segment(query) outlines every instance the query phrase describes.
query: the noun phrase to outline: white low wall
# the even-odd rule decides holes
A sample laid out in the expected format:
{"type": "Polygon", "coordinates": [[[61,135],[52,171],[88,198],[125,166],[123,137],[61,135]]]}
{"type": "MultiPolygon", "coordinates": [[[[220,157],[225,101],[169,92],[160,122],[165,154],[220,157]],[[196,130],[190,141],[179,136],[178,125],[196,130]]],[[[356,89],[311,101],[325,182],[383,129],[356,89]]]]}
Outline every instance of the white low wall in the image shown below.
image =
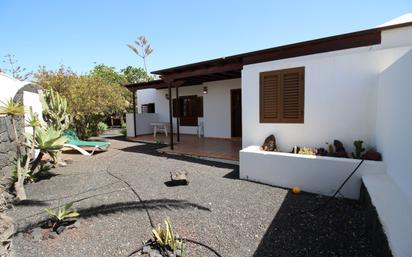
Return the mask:
{"type": "MultiPolygon", "coordinates": [[[[250,180],[281,187],[290,188],[296,186],[300,187],[303,191],[330,196],[336,191],[343,182],[361,161],[354,159],[304,155],[287,153],[262,151],[259,146],[250,146],[240,151],[240,178],[250,180]]],[[[361,176],[368,174],[385,174],[385,166],[383,162],[371,161],[364,161],[358,170],[342,189],[339,196],[358,200],[361,183],[361,176]]]]}
{"type": "Polygon", "coordinates": [[[363,182],[370,196],[372,203],[376,209],[378,216],[388,240],[389,245],[392,251],[392,255],[395,257],[408,257],[412,256],[412,222],[410,222],[412,215],[412,207],[406,195],[392,178],[387,174],[381,174],[377,175],[367,175],[362,177],[363,182]]]}
{"type": "MultiPolygon", "coordinates": [[[[150,123],[155,122],[159,122],[159,114],[155,113],[139,113],[141,114],[136,114],[136,135],[141,135],[153,133],[153,126],[150,125],[150,123]]],[[[133,113],[127,113],[126,115],[127,133],[127,137],[131,137],[135,136],[134,126],[133,125],[134,121],[133,117],[133,113]]]]}

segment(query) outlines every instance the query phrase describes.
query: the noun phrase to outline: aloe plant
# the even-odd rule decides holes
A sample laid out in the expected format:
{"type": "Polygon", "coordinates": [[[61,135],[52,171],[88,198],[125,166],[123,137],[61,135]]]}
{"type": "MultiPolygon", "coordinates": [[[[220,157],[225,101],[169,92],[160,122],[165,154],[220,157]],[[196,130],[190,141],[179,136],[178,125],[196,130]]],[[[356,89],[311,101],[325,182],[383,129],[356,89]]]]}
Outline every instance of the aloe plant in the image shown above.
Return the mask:
{"type": "Polygon", "coordinates": [[[183,240],[179,239],[178,235],[173,232],[172,223],[169,217],[167,217],[164,222],[165,224],[165,228],[164,230],[160,224],[158,224],[157,228],[152,228],[152,233],[156,241],[159,246],[165,248],[169,248],[175,254],[177,249],[181,250],[180,251],[180,256],[183,257],[183,251],[184,247],[183,240]]]}
{"type": "Polygon", "coordinates": [[[65,204],[63,207],[59,205],[58,208],[55,209],[47,208],[45,210],[54,220],[54,222],[52,228],[54,229],[64,221],[68,219],[69,218],[74,218],[79,216],[80,215],[78,212],[72,211],[70,210],[71,206],[72,208],[73,202],[72,202],[65,204]]]}

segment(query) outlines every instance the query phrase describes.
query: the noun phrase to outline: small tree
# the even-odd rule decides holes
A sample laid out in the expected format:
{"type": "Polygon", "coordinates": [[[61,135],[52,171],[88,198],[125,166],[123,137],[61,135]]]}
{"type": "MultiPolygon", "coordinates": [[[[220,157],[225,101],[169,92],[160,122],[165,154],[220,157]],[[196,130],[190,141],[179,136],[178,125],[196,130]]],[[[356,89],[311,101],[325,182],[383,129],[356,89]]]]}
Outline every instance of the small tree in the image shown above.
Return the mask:
{"type": "Polygon", "coordinates": [[[8,54],[4,56],[3,64],[4,62],[5,64],[10,67],[6,68],[0,69],[0,72],[4,72],[10,74],[12,77],[22,81],[29,79],[32,75],[32,72],[26,72],[26,68],[20,67],[22,66],[17,65],[18,61],[16,60],[14,55],[10,54],[8,54]]]}
{"type": "MultiPolygon", "coordinates": [[[[148,40],[147,40],[145,36],[141,35],[134,42],[135,46],[130,44],[127,44],[128,47],[135,53],[143,59],[144,69],[147,75],[148,73],[146,59],[153,51],[148,40]]],[[[147,81],[149,81],[148,78],[147,81]]]]}
{"type": "Polygon", "coordinates": [[[131,84],[133,83],[137,83],[145,81],[149,81],[155,79],[153,78],[155,77],[148,75],[146,71],[139,67],[128,66],[125,68],[120,70],[120,71],[125,78],[127,82],[127,83],[131,84]]]}

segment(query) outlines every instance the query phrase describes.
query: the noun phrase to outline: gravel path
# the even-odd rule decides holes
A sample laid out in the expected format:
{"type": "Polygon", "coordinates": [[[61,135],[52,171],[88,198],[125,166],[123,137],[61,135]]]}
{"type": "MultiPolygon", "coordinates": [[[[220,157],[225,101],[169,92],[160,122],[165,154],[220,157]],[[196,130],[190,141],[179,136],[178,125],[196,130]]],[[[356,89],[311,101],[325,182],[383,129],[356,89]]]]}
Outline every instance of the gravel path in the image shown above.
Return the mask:
{"type": "MultiPolygon", "coordinates": [[[[15,256],[51,256],[126,256],[150,236],[150,218],[154,224],[162,223],[166,216],[170,216],[179,235],[201,242],[214,248],[224,257],[263,256],[371,256],[370,244],[365,229],[365,214],[360,205],[353,201],[343,200],[334,200],[325,208],[313,213],[305,212],[323,204],[327,199],[309,194],[293,195],[287,190],[236,179],[238,166],[226,165],[169,155],[157,154],[155,150],[156,145],[148,145],[111,138],[112,146],[109,151],[89,157],[77,155],[68,155],[74,162],[66,167],[53,169],[57,176],[27,186],[27,191],[30,201],[16,207],[10,214],[17,221],[20,232],[14,237],[13,248],[15,256]],[[74,207],[81,214],[79,228],[68,230],[55,239],[36,241],[30,233],[32,227],[47,217],[43,208],[66,203],[74,200],[74,207]],[[189,171],[189,186],[169,187],[164,184],[169,180],[169,171],[181,168],[189,171]]],[[[187,257],[215,255],[203,247],[187,243],[187,257]]]]}

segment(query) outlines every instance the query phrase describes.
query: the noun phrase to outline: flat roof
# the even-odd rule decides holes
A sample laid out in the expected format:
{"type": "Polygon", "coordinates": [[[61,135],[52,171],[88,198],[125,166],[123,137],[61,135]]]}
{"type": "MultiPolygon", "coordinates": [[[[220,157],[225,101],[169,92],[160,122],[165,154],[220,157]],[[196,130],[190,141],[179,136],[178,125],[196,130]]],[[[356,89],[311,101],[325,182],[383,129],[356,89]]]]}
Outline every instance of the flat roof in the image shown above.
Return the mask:
{"type": "Polygon", "coordinates": [[[350,33],[343,34],[306,41],[245,53],[214,59],[158,70],[151,73],[159,76],[163,79],[152,81],[126,85],[131,90],[150,88],[166,88],[167,84],[164,80],[173,81],[179,80],[183,82],[183,86],[195,85],[210,81],[237,78],[241,78],[241,68],[245,65],[283,59],[307,55],[347,49],[372,45],[381,43],[381,32],[387,30],[404,27],[412,26],[412,22],[397,24],[369,29],[350,33]]]}

